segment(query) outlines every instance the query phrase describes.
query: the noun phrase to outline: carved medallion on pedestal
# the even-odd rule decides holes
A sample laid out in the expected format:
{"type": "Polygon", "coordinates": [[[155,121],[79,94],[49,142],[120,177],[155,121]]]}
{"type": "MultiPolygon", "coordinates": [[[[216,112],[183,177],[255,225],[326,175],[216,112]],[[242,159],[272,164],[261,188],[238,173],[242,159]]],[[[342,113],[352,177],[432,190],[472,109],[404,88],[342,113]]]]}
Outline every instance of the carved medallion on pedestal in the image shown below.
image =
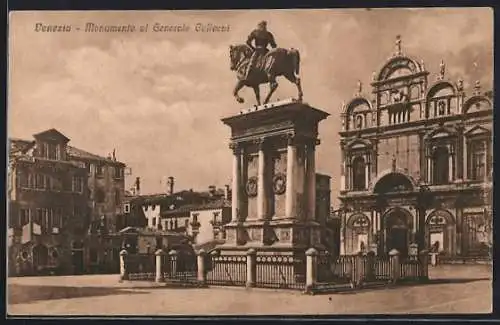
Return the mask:
{"type": "Polygon", "coordinates": [[[280,232],[280,236],[279,238],[281,242],[286,242],[286,243],[290,242],[291,238],[290,231],[289,229],[281,229],[280,232]]]}
{"type": "Polygon", "coordinates": [[[247,182],[246,187],[246,192],[248,196],[249,197],[253,197],[257,196],[258,188],[258,181],[257,177],[250,177],[247,182]]]}
{"type": "Polygon", "coordinates": [[[275,175],[273,179],[273,189],[275,194],[280,195],[285,193],[286,189],[286,175],[282,173],[279,173],[275,175]]]}

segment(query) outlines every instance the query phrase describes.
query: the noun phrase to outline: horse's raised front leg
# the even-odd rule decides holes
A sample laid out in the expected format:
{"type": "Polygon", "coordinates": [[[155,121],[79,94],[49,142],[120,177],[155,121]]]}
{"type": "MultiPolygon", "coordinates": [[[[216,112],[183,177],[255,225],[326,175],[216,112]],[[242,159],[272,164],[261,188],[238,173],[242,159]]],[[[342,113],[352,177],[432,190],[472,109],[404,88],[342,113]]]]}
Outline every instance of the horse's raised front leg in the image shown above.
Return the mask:
{"type": "Polygon", "coordinates": [[[259,85],[257,85],[253,87],[257,103],[257,105],[261,105],[260,92],[260,90],[259,85]]]}
{"type": "Polygon", "coordinates": [[[276,90],[278,86],[278,84],[276,80],[276,77],[270,75],[268,78],[270,82],[269,81],[270,86],[270,90],[264,102],[264,104],[267,104],[269,101],[272,95],[276,90]]]}
{"type": "Polygon", "coordinates": [[[244,99],[238,95],[238,92],[243,88],[244,84],[245,83],[241,80],[238,80],[237,84],[235,86],[233,91],[233,95],[236,99],[238,103],[244,103],[244,99]]]}

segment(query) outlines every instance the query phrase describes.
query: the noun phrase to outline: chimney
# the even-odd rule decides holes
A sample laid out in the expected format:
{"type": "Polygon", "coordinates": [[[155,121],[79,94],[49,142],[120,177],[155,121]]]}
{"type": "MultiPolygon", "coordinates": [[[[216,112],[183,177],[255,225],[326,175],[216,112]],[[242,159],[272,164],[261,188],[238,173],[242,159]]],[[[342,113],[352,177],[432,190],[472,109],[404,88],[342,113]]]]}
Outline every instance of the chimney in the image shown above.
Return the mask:
{"type": "Polygon", "coordinates": [[[230,198],[231,193],[230,186],[226,184],[224,187],[224,198],[225,200],[229,200],[230,198]]]}
{"type": "Polygon", "coordinates": [[[216,186],[212,185],[211,185],[209,187],[209,192],[210,196],[213,196],[216,192],[216,186]]]}
{"type": "Polygon", "coordinates": [[[140,177],[136,177],[135,184],[136,195],[140,195],[140,177]]]}
{"type": "Polygon", "coordinates": [[[167,193],[168,195],[172,195],[174,192],[174,177],[170,176],[169,178],[168,176],[167,185],[167,193]]]}

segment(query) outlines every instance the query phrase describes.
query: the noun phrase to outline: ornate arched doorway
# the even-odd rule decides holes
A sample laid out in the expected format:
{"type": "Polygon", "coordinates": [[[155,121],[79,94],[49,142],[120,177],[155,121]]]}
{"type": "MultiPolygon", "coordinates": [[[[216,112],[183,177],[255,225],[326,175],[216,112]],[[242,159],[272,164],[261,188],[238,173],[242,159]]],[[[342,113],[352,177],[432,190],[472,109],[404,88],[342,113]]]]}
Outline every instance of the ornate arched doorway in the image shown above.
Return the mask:
{"type": "MultiPolygon", "coordinates": [[[[386,173],[382,173],[374,184],[373,191],[380,203],[377,203],[377,217],[381,221],[379,230],[380,230],[378,243],[379,249],[379,253],[386,254],[393,249],[397,249],[402,255],[407,255],[413,224],[413,218],[410,212],[399,206],[399,204],[405,205],[407,194],[413,192],[416,186],[415,180],[403,171],[394,169],[386,173]],[[388,198],[398,198],[398,205],[389,202],[388,198]]],[[[406,205],[411,204],[407,200],[406,205]]]]}
{"type": "Polygon", "coordinates": [[[76,274],[83,274],[84,270],[84,245],[83,241],[79,240],[75,240],[72,244],[72,261],[73,273],[76,274]]]}
{"type": "Polygon", "coordinates": [[[349,219],[347,224],[346,239],[346,254],[355,254],[361,251],[365,251],[368,249],[370,241],[370,222],[367,216],[363,214],[353,214],[349,219]]]}
{"type": "Polygon", "coordinates": [[[451,213],[445,210],[436,210],[428,215],[426,222],[426,247],[433,249],[442,254],[453,255],[455,251],[455,221],[451,213]]]}
{"type": "Polygon", "coordinates": [[[394,249],[400,252],[401,256],[406,256],[408,253],[408,249],[410,241],[411,222],[412,218],[408,211],[400,208],[395,208],[388,211],[383,218],[383,238],[382,242],[383,246],[383,251],[387,253],[394,249]]]}
{"type": "Polygon", "coordinates": [[[49,259],[49,252],[47,246],[43,245],[37,245],[33,247],[33,264],[35,271],[39,271],[46,267],[48,265],[49,259]]]}

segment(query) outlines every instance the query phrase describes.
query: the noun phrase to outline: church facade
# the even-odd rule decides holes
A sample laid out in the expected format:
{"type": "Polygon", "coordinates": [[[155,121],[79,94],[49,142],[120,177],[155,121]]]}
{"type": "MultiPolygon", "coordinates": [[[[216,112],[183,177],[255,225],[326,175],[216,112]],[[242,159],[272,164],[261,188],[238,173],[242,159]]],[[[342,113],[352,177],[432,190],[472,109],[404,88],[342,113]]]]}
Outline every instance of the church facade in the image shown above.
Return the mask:
{"type": "Polygon", "coordinates": [[[483,92],[479,81],[471,81],[471,89],[465,89],[464,80],[451,80],[447,78],[445,63],[441,62],[438,73],[432,76],[426,69],[423,62],[401,53],[401,41],[398,37],[395,53],[372,78],[371,89],[363,90],[359,81],[357,93],[342,108],[341,155],[341,190],[340,194],[342,226],[341,253],[352,254],[362,250],[371,250],[379,254],[385,254],[395,248],[403,254],[408,254],[412,244],[418,245],[418,249],[434,249],[444,256],[452,258],[487,255],[488,251],[481,239],[492,214],[492,155],[493,97],[491,91],[483,92]]]}

